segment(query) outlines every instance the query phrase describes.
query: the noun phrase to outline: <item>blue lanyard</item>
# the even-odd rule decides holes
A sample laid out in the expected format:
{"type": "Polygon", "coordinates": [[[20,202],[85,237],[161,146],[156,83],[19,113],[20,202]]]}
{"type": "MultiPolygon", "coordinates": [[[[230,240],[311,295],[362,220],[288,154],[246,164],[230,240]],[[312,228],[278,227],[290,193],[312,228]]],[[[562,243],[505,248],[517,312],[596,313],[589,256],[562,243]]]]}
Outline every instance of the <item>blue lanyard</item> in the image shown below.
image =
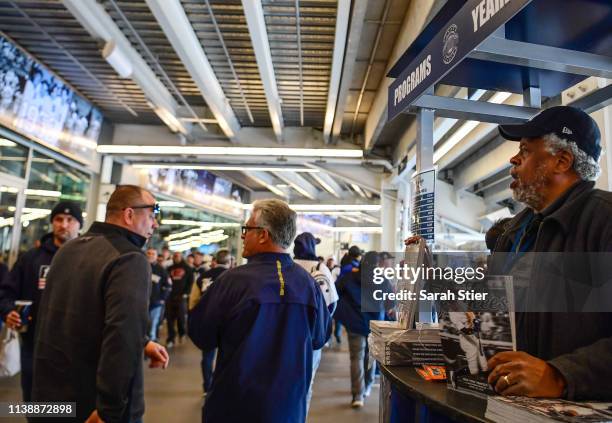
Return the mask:
{"type": "Polygon", "coordinates": [[[535,241],[536,236],[532,236],[520,245],[521,240],[525,234],[527,228],[534,218],[533,214],[525,223],[521,225],[515,236],[509,253],[503,268],[503,274],[508,273],[510,269],[514,266],[515,262],[527,252],[531,248],[535,241]]]}

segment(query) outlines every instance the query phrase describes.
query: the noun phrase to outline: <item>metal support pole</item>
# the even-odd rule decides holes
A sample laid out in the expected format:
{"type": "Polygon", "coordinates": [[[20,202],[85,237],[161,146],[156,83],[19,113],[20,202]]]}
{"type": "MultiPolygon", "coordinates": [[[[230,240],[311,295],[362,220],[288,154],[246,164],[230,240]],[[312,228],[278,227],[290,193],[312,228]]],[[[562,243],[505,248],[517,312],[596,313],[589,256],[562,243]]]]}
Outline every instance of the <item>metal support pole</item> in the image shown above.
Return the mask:
{"type": "Polygon", "coordinates": [[[417,112],[416,116],[417,124],[417,131],[416,144],[417,148],[416,157],[416,169],[418,173],[433,168],[433,140],[434,118],[434,110],[421,108],[417,112]]]}
{"type": "Polygon", "coordinates": [[[541,91],[539,87],[529,87],[524,90],[523,95],[523,106],[534,108],[541,108],[541,91]]]}

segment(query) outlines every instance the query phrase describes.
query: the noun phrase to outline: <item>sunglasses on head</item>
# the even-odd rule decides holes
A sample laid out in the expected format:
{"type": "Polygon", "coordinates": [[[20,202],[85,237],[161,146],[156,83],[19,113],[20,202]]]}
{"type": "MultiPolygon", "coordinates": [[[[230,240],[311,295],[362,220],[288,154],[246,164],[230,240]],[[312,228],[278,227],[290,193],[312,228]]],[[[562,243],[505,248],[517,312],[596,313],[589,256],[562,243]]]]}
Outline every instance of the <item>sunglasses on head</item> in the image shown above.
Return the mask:
{"type": "Polygon", "coordinates": [[[128,207],[126,208],[139,209],[152,209],[152,210],[155,215],[159,215],[160,211],[160,207],[158,203],[154,203],[156,204],[144,205],[137,205],[128,207]]]}

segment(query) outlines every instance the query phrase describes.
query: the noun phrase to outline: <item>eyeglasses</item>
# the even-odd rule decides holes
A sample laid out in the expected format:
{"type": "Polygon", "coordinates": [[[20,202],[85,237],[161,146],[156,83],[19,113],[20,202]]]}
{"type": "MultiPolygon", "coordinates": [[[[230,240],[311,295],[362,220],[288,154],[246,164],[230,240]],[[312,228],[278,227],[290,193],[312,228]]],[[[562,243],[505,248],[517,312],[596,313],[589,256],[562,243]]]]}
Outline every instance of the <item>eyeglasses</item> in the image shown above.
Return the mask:
{"type": "Polygon", "coordinates": [[[246,233],[250,230],[261,229],[265,229],[264,227],[258,226],[243,226],[242,225],[241,230],[242,235],[246,235],[246,233]]]}
{"type": "Polygon", "coordinates": [[[146,205],[138,205],[127,207],[125,208],[140,209],[152,209],[154,215],[158,215],[160,212],[160,207],[158,203],[154,203],[156,204],[146,205]]]}

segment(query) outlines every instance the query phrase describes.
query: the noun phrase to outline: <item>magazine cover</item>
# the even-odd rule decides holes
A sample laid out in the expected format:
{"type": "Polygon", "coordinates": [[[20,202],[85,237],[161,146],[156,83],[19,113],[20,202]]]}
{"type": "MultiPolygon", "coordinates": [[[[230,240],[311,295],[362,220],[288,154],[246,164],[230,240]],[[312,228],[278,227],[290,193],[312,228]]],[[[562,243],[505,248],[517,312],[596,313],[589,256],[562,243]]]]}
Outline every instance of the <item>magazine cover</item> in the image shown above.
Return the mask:
{"type": "Polygon", "coordinates": [[[557,399],[537,399],[525,397],[505,397],[497,396],[488,398],[486,417],[497,422],[526,421],[558,421],[570,423],[587,422],[612,422],[612,403],[592,402],[574,402],[557,399]]]}
{"type": "MultiPolygon", "coordinates": [[[[512,351],[516,349],[514,315],[511,311],[513,305],[511,277],[488,276],[481,284],[486,284],[485,290],[489,293],[486,301],[445,301],[438,304],[439,313],[440,335],[443,353],[447,368],[448,382],[450,388],[481,396],[496,394],[488,383],[487,361],[497,353],[505,351],[512,351]]],[[[466,289],[465,285],[460,289],[466,289]]]]}

